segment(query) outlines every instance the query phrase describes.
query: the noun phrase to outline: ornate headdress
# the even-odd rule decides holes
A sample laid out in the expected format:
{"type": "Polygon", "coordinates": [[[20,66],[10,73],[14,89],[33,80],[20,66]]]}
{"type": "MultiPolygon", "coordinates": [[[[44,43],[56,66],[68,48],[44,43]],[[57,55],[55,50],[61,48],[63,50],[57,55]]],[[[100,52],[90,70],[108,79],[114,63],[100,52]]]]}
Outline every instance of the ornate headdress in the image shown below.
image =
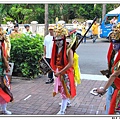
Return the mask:
{"type": "Polygon", "coordinates": [[[55,25],[54,31],[55,35],[54,39],[55,37],[54,41],[55,40],[65,39],[68,35],[68,30],[65,28],[60,24],[59,23],[56,27],[55,25]]]}
{"type": "Polygon", "coordinates": [[[120,43],[120,23],[118,23],[114,29],[113,30],[113,31],[110,36],[113,43],[120,43]]]}
{"type": "Polygon", "coordinates": [[[68,31],[63,25],[59,24],[56,26],[55,25],[54,33],[55,31],[55,36],[53,40],[62,40],[66,39],[66,42],[69,43],[68,47],[66,48],[71,49],[74,44],[76,40],[76,36],[75,33],[74,35],[75,31],[69,32],[68,31]]]}

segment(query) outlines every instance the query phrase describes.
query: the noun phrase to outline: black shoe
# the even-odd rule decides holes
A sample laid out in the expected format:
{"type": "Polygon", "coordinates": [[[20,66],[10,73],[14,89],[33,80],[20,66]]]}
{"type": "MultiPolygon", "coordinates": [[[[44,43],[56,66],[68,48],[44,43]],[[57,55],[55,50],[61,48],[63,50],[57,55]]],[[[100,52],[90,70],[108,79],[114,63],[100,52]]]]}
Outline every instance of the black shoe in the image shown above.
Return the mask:
{"type": "Polygon", "coordinates": [[[47,82],[46,80],[46,84],[49,84],[54,82],[54,80],[55,79],[51,78],[50,79],[49,78],[47,82]]]}
{"type": "Polygon", "coordinates": [[[95,40],[93,40],[93,43],[95,43],[95,40]]]}

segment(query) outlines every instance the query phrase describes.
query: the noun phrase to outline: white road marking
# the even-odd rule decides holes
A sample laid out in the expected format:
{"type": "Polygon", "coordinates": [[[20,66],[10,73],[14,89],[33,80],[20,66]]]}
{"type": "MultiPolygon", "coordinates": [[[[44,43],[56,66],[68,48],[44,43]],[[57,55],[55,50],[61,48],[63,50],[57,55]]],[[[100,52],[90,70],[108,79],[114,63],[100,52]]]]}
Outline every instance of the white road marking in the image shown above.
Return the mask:
{"type": "Polygon", "coordinates": [[[90,80],[97,80],[104,81],[108,81],[108,78],[107,77],[102,75],[98,75],[86,74],[81,74],[81,79],[90,80]]]}
{"type": "Polygon", "coordinates": [[[30,95],[29,95],[23,100],[26,100],[32,96],[30,95]]]}

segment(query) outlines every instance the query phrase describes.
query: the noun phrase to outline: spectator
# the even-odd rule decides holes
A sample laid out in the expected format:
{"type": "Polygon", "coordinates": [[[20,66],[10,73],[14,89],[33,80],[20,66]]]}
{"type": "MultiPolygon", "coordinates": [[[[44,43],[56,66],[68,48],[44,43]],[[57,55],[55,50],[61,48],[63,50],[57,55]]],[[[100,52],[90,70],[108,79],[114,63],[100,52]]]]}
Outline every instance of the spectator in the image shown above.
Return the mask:
{"type": "Polygon", "coordinates": [[[75,20],[72,22],[73,26],[74,29],[78,29],[78,22],[79,21],[75,20]]]}
{"type": "MultiPolygon", "coordinates": [[[[54,32],[53,29],[54,31],[54,26],[49,26],[48,30],[49,28],[49,34],[45,36],[44,43],[44,56],[49,64],[50,64],[52,51],[53,43],[53,36],[54,32]]],[[[53,83],[54,79],[53,76],[53,72],[52,71],[48,73],[48,78],[49,78],[46,82],[46,84],[53,83]]]]}
{"type": "Polygon", "coordinates": [[[19,25],[17,23],[14,27],[14,31],[10,34],[10,38],[14,38],[19,37],[23,34],[19,31],[19,25]]]}
{"type": "Polygon", "coordinates": [[[10,22],[7,26],[6,33],[7,31],[7,35],[10,35],[13,30],[13,24],[10,24],[10,22]]]}
{"type": "Polygon", "coordinates": [[[32,33],[30,29],[30,25],[26,24],[25,26],[24,24],[25,29],[24,34],[29,35],[33,34],[32,33]]]}
{"type": "Polygon", "coordinates": [[[98,37],[98,30],[99,24],[95,21],[93,24],[91,30],[92,28],[93,39],[93,43],[95,43],[98,37]]]}
{"type": "Polygon", "coordinates": [[[82,33],[81,31],[82,38],[84,36],[84,37],[84,41],[82,42],[86,43],[86,36],[85,36],[83,35],[86,33],[86,23],[83,23],[82,26],[82,33]]]}

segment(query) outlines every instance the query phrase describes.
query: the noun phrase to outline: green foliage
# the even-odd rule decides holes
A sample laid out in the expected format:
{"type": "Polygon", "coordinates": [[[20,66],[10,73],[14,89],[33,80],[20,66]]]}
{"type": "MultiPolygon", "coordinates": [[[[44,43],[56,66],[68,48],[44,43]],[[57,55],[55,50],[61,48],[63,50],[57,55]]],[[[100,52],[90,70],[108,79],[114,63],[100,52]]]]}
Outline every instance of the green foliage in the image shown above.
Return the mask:
{"type": "MultiPolygon", "coordinates": [[[[61,16],[63,16],[63,20],[66,21],[67,24],[69,20],[69,17],[77,19],[82,19],[80,18],[88,19],[92,19],[96,16],[98,16],[98,18],[101,18],[102,16],[102,5],[104,4],[96,4],[96,7],[94,7],[94,3],[91,3],[87,4],[48,4],[48,21],[50,24],[55,23],[55,19],[57,16],[59,20],[61,20],[61,16]],[[70,11],[73,11],[74,15],[70,16],[70,11]],[[60,10],[60,8],[62,5],[62,10],[60,10]]],[[[29,23],[33,21],[38,21],[39,24],[44,24],[45,10],[45,4],[0,4],[0,23],[2,20],[1,18],[3,18],[6,20],[2,22],[6,23],[9,19],[10,20],[13,22],[16,20],[17,20],[19,24],[29,23]]],[[[120,6],[120,4],[106,4],[106,13],[120,6]]]]}
{"type": "Polygon", "coordinates": [[[23,34],[20,38],[12,39],[11,40],[11,54],[10,52],[11,56],[10,58],[11,60],[9,61],[14,62],[15,65],[14,66],[13,75],[17,75],[18,77],[20,75],[24,77],[33,78],[39,73],[39,66],[38,62],[40,58],[41,59],[43,52],[43,36],[38,35],[38,33],[35,37],[31,37],[23,34]]]}

